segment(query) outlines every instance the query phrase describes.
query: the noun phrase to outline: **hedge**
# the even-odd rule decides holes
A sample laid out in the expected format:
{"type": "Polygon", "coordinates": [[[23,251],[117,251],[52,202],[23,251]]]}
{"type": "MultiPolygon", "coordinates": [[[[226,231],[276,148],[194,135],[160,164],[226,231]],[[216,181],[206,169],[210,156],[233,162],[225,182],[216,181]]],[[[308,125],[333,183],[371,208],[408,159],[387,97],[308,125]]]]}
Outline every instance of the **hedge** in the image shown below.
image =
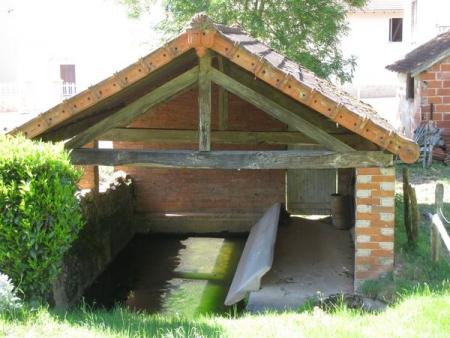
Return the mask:
{"type": "Polygon", "coordinates": [[[8,135],[0,135],[0,271],[10,277],[15,285],[22,291],[23,298],[30,301],[44,301],[51,289],[51,283],[59,272],[64,254],[76,238],[83,224],[79,203],[75,195],[77,191],[77,183],[83,174],[71,164],[69,154],[65,151],[62,143],[56,144],[28,140],[22,136],[13,137],[8,135]]]}

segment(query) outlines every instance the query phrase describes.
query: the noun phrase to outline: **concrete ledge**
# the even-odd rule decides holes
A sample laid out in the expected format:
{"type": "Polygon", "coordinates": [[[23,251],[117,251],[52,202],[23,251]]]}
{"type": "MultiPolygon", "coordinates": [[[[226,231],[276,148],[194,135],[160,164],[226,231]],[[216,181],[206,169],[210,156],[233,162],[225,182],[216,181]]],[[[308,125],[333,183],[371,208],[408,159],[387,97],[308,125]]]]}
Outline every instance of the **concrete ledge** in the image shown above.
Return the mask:
{"type": "Polygon", "coordinates": [[[225,301],[225,305],[229,306],[243,299],[247,292],[259,290],[262,276],[268,272],[272,265],[279,217],[280,211],[281,203],[276,203],[267,210],[262,218],[253,226],[251,230],[237,268],[236,273],[225,301]]]}
{"type": "Polygon", "coordinates": [[[166,214],[154,213],[149,213],[145,214],[141,214],[136,217],[135,228],[135,232],[143,234],[156,233],[179,234],[196,233],[194,234],[217,233],[248,233],[251,229],[252,225],[256,223],[261,216],[261,214],[252,213],[234,214],[181,213],[166,214]]]}

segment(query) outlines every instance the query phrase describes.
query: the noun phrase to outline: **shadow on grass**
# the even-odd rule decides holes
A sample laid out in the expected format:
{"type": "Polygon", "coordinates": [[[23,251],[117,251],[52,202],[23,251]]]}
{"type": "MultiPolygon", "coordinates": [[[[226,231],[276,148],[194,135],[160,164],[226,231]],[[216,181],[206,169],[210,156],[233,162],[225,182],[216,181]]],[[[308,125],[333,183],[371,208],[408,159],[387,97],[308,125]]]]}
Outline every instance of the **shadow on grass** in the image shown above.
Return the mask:
{"type": "Polygon", "coordinates": [[[59,320],[67,323],[72,327],[78,327],[91,330],[98,334],[105,333],[109,333],[131,337],[197,337],[201,336],[210,337],[221,337],[225,334],[222,327],[211,319],[207,317],[200,316],[195,318],[184,318],[180,316],[174,316],[152,315],[142,312],[132,312],[125,308],[116,307],[111,310],[101,309],[94,309],[83,304],[79,307],[65,312],[55,310],[51,310],[51,314],[59,320]]]}

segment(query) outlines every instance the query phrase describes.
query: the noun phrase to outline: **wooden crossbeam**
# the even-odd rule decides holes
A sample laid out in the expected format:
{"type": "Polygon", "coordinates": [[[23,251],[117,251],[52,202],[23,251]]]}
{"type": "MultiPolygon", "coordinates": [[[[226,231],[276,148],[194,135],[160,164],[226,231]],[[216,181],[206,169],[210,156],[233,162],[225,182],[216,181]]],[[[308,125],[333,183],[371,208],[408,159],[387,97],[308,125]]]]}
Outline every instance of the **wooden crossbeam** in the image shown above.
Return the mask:
{"type": "Polygon", "coordinates": [[[179,150],[175,151],[119,149],[74,149],[71,153],[73,164],[84,165],[129,166],[143,166],[159,168],[193,168],[216,169],[320,169],[366,167],[387,167],[393,165],[392,155],[376,151],[363,151],[359,152],[353,151],[342,152],[320,151],[215,151],[203,152],[183,151],[179,150]]]}
{"type": "Polygon", "coordinates": [[[210,71],[212,81],[245,100],[274,117],[303,133],[328,149],[339,151],[354,151],[354,149],[333,137],[319,128],[267,98],[228,76],[213,68],[210,71]]]}
{"type": "Polygon", "coordinates": [[[128,105],[117,112],[94,125],[79,134],[65,144],[66,149],[78,148],[97,138],[106,131],[117,126],[126,125],[130,123],[139,116],[144,113],[160,104],[169,100],[179,95],[197,82],[199,70],[197,66],[182,74],[128,105]]]}
{"type": "MultiPolygon", "coordinates": [[[[276,145],[317,144],[317,142],[297,131],[211,131],[211,144],[235,144],[258,145],[265,144],[276,145]]],[[[197,130],[148,129],[124,128],[114,128],[98,137],[101,140],[138,142],[171,143],[181,144],[198,143],[198,134],[197,130]]],[[[357,142],[354,134],[336,134],[335,137],[343,142],[352,144],[357,142]]]]}

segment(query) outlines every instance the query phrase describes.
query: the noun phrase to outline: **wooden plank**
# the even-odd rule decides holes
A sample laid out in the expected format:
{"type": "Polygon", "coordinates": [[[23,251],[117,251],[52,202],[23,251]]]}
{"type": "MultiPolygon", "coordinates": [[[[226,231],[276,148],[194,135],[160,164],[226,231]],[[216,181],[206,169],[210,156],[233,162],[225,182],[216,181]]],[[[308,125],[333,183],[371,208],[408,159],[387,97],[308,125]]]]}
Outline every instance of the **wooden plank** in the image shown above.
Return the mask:
{"type": "Polygon", "coordinates": [[[286,185],[286,194],[288,211],[293,214],[298,214],[305,213],[306,204],[309,203],[313,207],[310,214],[321,214],[330,215],[330,198],[331,194],[336,193],[336,169],[332,168],[333,169],[313,170],[299,170],[293,169],[287,170],[286,185]],[[298,209],[292,207],[298,203],[303,207],[298,209]],[[322,212],[318,212],[321,208],[322,212]]]}
{"type": "MultiPolygon", "coordinates": [[[[229,126],[228,115],[228,91],[222,87],[219,87],[219,130],[228,130],[229,126]]],[[[219,69],[222,73],[227,74],[228,72],[228,63],[224,63],[224,59],[220,54],[218,57],[219,69]]]]}
{"type": "Polygon", "coordinates": [[[211,55],[207,52],[205,56],[199,58],[199,73],[198,84],[199,88],[198,93],[199,115],[199,151],[210,151],[211,145],[210,135],[211,129],[211,82],[210,78],[211,60],[211,55]]]}
{"type": "Polygon", "coordinates": [[[354,151],[354,149],[323,131],[307,121],[298,116],[262,95],[243,85],[237,81],[215,69],[211,68],[210,72],[212,81],[232,92],[236,95],[251,103],[255,106],[290,126],[303,133],[320,144],[331,150],[342,151],[354,151]]]}
{"type": "Polygon", "coordinates": [[[198,67],[195,67],[157,88],[148,94],[126,106],[113,115],[108,117],[80,133],[65,144],[66,149],[71,149],[80,147],[96,138],[108,130],[120,125],[127,125],[142,114],[162,103],[167,101],[175,97],[194,84],[195,84],[198,78],[198,67]]]}
{"type": "Polygon", "coordinates": [[[438,227],[439,221],[441,221],[441,215],[443,214],[444,206],[444,185],[440,182],[436,184],[435,193],[435,207],[434,214],[436,215],[431,217],[434,218],[438,218],[431,222],[430,227],[430,240],[431,262],[439,262],[441,258],[442,252],[442,239],[438,227]],[[434,221],[438,221],[436,223],[434,221]]]}
{"type": "Polygon", "coordinates": [[[97,165],[116,166],[121,165],[136,166],[184,168],[236,169],[314,169],[337,168],[370,167],[388,167],[393,165],[392,155],[388,155],[381,152],[358,152],[354,151],[342,152],[318,151],[223,151],[195,152],[187,150],[169,150],[165,151],[157,150],[109,149],[74,149],[71,153],[73,163],[81,165],[97,165]]]}

